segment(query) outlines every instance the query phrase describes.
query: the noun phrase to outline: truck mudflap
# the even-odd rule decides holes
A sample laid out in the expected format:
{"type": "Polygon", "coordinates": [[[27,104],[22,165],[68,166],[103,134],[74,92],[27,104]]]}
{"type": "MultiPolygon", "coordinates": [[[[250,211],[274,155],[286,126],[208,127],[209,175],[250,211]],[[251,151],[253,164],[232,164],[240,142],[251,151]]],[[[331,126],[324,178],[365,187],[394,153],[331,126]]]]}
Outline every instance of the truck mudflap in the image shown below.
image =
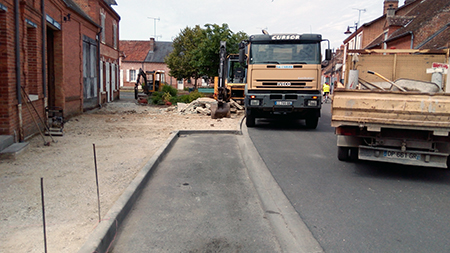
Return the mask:
{"type": "Polygon", "coordinates": [[[381,147],[374,147],[359,145],[358,159],[363,160],[376,161],[419,166],[443,168],[448,169],[448,158],[449,154],[443,153],[420,151],[412,150],[408,150],[404,152],[398,149],[392,149],[381,147]]]}

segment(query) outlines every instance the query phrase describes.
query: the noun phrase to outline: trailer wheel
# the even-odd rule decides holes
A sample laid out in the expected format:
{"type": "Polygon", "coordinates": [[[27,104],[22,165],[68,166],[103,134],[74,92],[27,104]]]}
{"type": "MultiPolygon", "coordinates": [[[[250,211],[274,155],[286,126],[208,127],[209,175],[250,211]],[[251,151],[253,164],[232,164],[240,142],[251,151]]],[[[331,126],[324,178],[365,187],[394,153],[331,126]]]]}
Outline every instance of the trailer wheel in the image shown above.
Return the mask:
{"type": "Polygon", "coordinates": [[[350,159],[351,161],[355,161],[358,160],[358,148],[350,148],[350,159]]]}
{"type": "Polygon", "coordinates": [[[350,159],[350,155],[349,154],[350,148],[346,147],[338,147],[338,159],[341,161],[348,161],[350,159]]]}
{"type": "Polygon", "coordinates": [[[310,116],[305,119],[306,127],[309,129],[316,129],[317,127],[319,118],[316,116],[310,116]]]}

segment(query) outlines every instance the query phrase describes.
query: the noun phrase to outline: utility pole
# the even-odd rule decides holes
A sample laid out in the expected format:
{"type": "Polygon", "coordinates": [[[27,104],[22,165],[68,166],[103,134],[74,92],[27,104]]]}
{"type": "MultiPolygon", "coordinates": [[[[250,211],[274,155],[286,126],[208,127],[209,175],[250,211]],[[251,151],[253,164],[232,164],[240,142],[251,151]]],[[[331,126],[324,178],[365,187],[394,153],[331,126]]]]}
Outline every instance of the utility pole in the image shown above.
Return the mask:
{"type": "Polygon", "coordinates": [[[158,16],[157,18],[153,17],[148,17],[148,19],[153,19],[154,21],[154,36],[155,40],[157,40],[156,29],[156,22],[157,20],[160,21],[160,19],[158,16]]]}

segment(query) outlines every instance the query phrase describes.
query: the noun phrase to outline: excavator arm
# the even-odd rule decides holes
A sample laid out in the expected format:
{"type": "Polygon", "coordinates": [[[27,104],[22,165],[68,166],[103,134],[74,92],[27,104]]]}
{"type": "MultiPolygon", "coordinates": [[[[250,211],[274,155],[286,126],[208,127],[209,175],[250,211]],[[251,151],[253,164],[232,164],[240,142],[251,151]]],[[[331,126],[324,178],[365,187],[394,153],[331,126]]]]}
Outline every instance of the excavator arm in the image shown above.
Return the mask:
{"type": "Polygon", "coordinates": [[[211,105],[211,118],[215,119],[217,118],[230,117],[230,105],[228,104],[229,98],[229,93],[225,85],[226,73],[226,55],[227,57],[226,48],[226,44],[225,40],[220,42],[219,55],[220,59],[219,70],[218,95],[217,93],[217,105],[211,105]]]}

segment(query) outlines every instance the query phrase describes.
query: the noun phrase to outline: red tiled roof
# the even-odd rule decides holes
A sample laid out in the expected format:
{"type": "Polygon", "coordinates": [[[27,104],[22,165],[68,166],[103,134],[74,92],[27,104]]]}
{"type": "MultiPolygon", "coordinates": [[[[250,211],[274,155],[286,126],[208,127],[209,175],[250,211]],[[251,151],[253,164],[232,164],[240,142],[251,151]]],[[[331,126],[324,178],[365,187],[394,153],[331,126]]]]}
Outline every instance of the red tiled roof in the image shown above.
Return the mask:
{"type": "Polygon", "coordinates": [[[422,29],[431,22],[432,19],[442,11],[448,11],[448,8],[450,8],[450,1],[446,0],[423,0],[416,6],[407,13],[407,16],[415,16],[415,18],[409,23],[401,28],[397,30],[392,34],[391,34],[390,38],[395,38],[403,34],[411,32],[415,34],[422,32],[422,29]]]}
{"type": "Polygon", "coordinates": [[[450,46],[450,23],[448,23],[446,29],[445,27],[442,31],[438,31],[438,33],[428,41],[427,41],[421,45],[420,45],[418,49],[438,49],[449,48],[450,46]]]}
{"type": "Polygon", "coordinates": [[[119,41],[120,49],[126,57],[123,60],[123,62],[144,62],[151,47],[150,45],[150,41],[145,41],[125,40],[121,40],[119,41]]]}

